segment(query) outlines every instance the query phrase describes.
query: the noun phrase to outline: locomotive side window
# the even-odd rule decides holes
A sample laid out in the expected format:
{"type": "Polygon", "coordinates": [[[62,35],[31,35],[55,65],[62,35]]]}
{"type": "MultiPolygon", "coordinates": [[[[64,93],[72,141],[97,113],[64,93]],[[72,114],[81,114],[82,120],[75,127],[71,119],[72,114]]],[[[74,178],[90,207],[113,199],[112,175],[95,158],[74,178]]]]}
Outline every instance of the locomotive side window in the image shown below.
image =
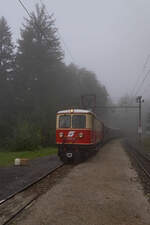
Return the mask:
{"type": "Polygon", "coordinates": [[[71,116],[69,115],[63,115],[59,117],[59,128],[71,128],[71,116]]]}
{"type": "Polygon", "coordinates": [[[86,116],[84,115],[73,115],[72,118],[72,128],[80,128],[78,129],[82,128],[86,128],[86,116]]]}

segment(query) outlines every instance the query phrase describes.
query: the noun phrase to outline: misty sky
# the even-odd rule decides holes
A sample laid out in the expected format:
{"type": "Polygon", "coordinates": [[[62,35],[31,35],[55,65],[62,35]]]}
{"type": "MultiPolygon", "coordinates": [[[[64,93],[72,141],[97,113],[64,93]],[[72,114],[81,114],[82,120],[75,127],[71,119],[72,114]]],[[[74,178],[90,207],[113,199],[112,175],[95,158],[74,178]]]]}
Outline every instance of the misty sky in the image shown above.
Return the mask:
{"type": "MultiPolygon", "coordinates": [[[[85,67],[90,70],[94,71],[97,75],[99,79],[106,87],[115,101],[118,97],[128,93],[129,95],[136,84],[139,76],[143,79],[145,74],[150,68],[150,59],[143,70],[143,67],[150,52],[150,0],[89,0],[44,0],[42,1],[47,7],[48,13],[54,13],[56,20],[56,25],[58,28],[60,33],[71,52],[74,59],[74,63],[81,67],[85,67]]],[[[19,30],[23,21],[23,16],[27,17],[26,13],[20,5],[17,0],[1,0],[0,12],[0,16],[4,16],[7,20],[11,28],[14,35],[14,40],[19,37],[19,30]]],[[[150,74],[138,94],[142,93],[145,97],[149,95],[150,97],[150,74]]],[[[34,4],[41,1],[36,0],[22,0],[30,11],[34,9],[34,4]]],[[[62,43],[62,46],[65,51],[65,60],[68,64],[73,61],[62,43]]]]}

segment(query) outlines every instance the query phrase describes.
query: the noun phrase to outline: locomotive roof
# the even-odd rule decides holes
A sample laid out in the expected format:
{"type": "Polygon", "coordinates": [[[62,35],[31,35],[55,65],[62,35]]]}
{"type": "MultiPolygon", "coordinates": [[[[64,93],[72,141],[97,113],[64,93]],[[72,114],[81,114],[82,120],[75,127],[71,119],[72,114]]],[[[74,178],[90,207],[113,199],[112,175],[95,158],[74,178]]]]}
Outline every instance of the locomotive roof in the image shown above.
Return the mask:
{"type": "Polygon", "coordinates": [[[94,115],[94,113],[93,112],[89,110],[77,109],[70,109],[66,110],[62,110],[57,112],[57,114],[63,114],[70,113],[68,114],[73,113],[87,113],[88,114],[89,113],[94,115]]]}

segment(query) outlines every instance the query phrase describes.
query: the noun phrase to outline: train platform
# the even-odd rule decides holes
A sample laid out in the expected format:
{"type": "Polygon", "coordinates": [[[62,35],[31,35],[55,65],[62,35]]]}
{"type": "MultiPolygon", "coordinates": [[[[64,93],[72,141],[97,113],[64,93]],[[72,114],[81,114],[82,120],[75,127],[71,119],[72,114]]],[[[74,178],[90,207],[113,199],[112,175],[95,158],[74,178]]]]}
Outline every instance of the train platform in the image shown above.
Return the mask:
{"type": "Polygon", "coordinates": [[[15,223],[19,225],[95,225],[150,225],[150,205],[147,198],[145,196],[141,185],[139,182],[138,175],[132,166],[128,157],[123,148],[120,140],[115,140],[105,145],[97,154],[97,155],[90,159],[86,162],[74,167],[68,175],[35,202],[31,207],[27,208],[25,213],[20,216],[15,223]]]}

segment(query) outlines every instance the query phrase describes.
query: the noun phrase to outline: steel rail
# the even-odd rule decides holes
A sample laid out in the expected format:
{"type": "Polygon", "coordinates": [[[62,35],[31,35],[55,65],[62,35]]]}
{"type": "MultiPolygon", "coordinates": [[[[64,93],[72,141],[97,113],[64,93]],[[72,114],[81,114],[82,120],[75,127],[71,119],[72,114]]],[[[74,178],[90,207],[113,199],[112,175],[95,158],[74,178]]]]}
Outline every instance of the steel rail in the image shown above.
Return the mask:
{"type": "Polygon", "coordinates": [[[133,157],[134,157],[136,161],[139,166],[149,178],[150,180],[150,172],[148,171],[147,170],[142,164],[139,160],[134,154],[133,157]]]}
{"type": "Polygon", "coordinates": [[[14,214],[7,220],[1,225],[7,225],[11,222],[14,220],[12,219],[14,219],[25,209],[34,201],[41,195],[38,195],[32,199],[27,203],[19,210],[14,214]]]}
{"type": "MultiPolygon", "coordinates": [[[[128,150],[128,152],[131,156],[132,157],[134,158],[138,165],[149,179],[150,179],[150,171],[149,171],[146,169],[138,158],[137,156],[138,154],[141,159],[141,155],[144,159],[144,160],[148,160],[149,163],[150,161],[150,159],[145,156],[137,150],[134,149],[134,152],[133,150],[131,154],[131,151],[128,150]]],[[[131,148],[133,149],[132,146],[131,148]]]]}
{"type": "Polygon", "coordinates": [[[144,154],[137,150],[137,153],[144,159],[148,162],[150,163],[150,158],[148,157],[144,154]]]}
{"type": "Polygon", "coordinates": [[[129,145],[133,150],[143,158],[150,163],[150,157],[148,156],[147,156],[138,150],[139,149],[133,146],[134,145],[129,145]]]}
{"type": "Polygon", "coordinates": [[[33,182],[32,182],[29,184],[25,186],[19,190],[10,195],[6,198],[0,201],[0,206],[6,202],[7,201],[14,197],[18,194],[26,190],[31,187],[35,184],[39,182],[43,179],[45,178],[59,168],[61,168],[64,164],[63,162],[62,164],[52,169],[47,173],[37,179],[33,182]]]}
{"type": "MultiPolygon", "coordinates": [[[[54,172],[58,169],[64,166],[64,163],[62,163],[62,164],[56,167],[47,173],[43,176],[42,176],[37,180],[34,182],[33,182],[17,192],[16,192],[8,197],[8,198],[3,201],[2,200],[0,204],[2,205],[3,204],[14,197],[18,194],[21,193],[39,182],[44,179],[48,176],[54,172]]],[[[14,219],[25,209],[33,202],[37,199],[38,199],[38,197],[42,194],[37,194],[36,196],[27,203],[20,209],[15,213],[1,225],[7,225],[14,219]]]]}

